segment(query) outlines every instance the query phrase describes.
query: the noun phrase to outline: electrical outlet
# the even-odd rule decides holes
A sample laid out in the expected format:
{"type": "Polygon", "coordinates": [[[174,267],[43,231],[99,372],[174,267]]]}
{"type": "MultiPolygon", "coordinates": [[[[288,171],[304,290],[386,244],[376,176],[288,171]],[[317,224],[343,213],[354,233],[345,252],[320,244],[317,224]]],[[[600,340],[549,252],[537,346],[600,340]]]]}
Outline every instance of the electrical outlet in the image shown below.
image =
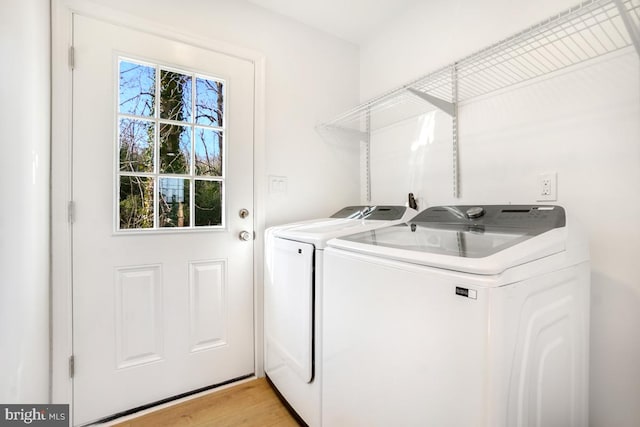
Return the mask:
{"type": "Polygon", "coordinates": [[[557,172],[550,172],[548,173],[543,173],[538,175],[537,186],[537,192],[536,201],[557,201],[557,172]]]}
{"type": "Polygon", "coordinates": [[[542,179],[541,186],[541,195],[544,196],[549,196],[551,193],[551,181],[552,180],[547,177],[546,177],[542,179]]]}

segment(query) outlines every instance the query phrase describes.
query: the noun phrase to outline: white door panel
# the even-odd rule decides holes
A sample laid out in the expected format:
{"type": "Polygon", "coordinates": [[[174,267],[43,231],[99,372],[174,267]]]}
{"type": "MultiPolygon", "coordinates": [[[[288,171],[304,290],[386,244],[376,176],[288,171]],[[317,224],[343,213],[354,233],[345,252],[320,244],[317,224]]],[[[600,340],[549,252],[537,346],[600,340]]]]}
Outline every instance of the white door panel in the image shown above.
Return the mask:
{"type": "Polygon", "coordinates": [[[253,64],[247,61],[75,14],[74,19],[75,65],[73,75],[73,190],[76,214],[73,230],[73,341],[76,370],[74,381],[74,422],[80,424],[183,393],[253,373],[254,367],[253,329],[253,241],[240,241],[238,235],[243,229],[253,233],[253,215],[240,219],[239,210],[246,207],[253,214],[253,64]],[[213,229],[118,232],[118,170],[117,143],[118,57],[153,63],[223,79],[226,84],[223,209],[223,226],[213,229]]]}

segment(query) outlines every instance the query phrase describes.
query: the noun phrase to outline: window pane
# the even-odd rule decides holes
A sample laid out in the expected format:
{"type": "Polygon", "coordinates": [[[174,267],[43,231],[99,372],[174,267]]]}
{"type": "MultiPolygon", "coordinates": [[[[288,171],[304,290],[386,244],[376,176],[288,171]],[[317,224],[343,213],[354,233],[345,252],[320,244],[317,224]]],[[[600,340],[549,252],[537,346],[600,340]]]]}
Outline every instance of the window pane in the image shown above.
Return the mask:
{"type": "Polygon", "coordinates": [[[160,178],[159,193],[159,227],[188,227],[190,222],[190,180],[178,178],[160,178]]]}
{"type": "Polygon", "coordinates": [[[160,105],[160,118],[178,121],[191,121],[192,95],[192,78],[191,76],[175,72],[161,70],[160,105]]]}
{"type": "Polygon", "coordinates": [[[160,173],[190,174],[191,132],[191,127],[165,124],[160,124],[160,173]]]}
{"type": "Polygon", "coordinates": [[[153,172],[154,145],[154,122],[142,120],[126,119],[120,119],[119,128],[119,147],[120,171],[141,172],[153,172]]]}
{"type": "Polygon", "coordinates": [[[196,128],[195,149],[195,171],[196,175],[222,176],[222,155],[223,143],[222,132],[209,129],[200,128],[196,128]]]}
{"type": "Polygon", "coordinates": [[[119,157],[117,166],[118,215],[118,229],[148,229],[187,228],[224,225],[224,164],[226,153],[224,127],[224,97],[226,83],[215,78],[197,77],[190,71],[169,70],[167,65],[144,65],[142,61],[119,58],[118,69],[119,90],[117,123],[118,127],[117,141],[119,157]]]}
{"type": "Polygon", "coordinates": [[[130,229],[153,228],[154,209],[153,196],[153,179],[148,177],[128,176],[120,176],[120,195],[119,203],[120,223],[120,229],[130,229]]]}
{"type": "Polygon", "coordinates": [[[196,78],[196,123],[205,125],[222,127],[223,123],[224,101],[223,97],[224,91],[224,85],[222,82],[200,78],[196,78]]]}
{"type": "Polygon", "coordinates": [[[222,183],[219,181],[211,181],[195,180],[195,226],[215,226],[222,225],[222,183]]]}
{"type": "Polygon", "coordinates": [[[120,61],[119,68],[119,112],[122,114],[128,114],[149,117],[154,115],[155,83],[156,68],[125,61],[120,61]]]}

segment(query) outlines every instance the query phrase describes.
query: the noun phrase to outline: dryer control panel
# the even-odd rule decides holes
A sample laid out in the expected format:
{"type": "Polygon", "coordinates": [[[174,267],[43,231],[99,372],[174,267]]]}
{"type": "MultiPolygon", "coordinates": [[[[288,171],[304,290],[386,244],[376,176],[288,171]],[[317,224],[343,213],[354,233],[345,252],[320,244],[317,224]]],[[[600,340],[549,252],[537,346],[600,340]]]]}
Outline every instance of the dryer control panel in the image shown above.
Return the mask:
{"type": "Polygon", "coordinates": [[[406,206],[392,205],[379,205],[377,206],[348,206],[342,209],[331,216],[331,218],[347,218],[358,219],[379,220],[392,221],[401,219],[407,210],[406,206]]]}

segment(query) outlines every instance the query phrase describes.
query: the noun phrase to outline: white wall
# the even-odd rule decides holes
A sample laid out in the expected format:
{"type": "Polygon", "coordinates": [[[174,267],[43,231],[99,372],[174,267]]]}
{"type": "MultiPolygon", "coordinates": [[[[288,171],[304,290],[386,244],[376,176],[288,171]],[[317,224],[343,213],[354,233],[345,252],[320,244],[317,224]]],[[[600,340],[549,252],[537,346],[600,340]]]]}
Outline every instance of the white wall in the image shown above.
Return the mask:
{"type": "MultiPolygon", "coordinates": [[[[179,2],[168,0],[96,0],[97,3],[173,27],[183,32],[222,41],[262,52],[266,58],[266,174],[287,177],[287,194],[266,194],[266,226],[302,219],[328,215],[344,205],[358,203],[358,152],[353,147],[325,142],[314,131],[315,125],[358,103],[358,47],[242,1],[206,0],[190,0],[179,2]]],[[[268,191],[268,185],[264,186],[257,191],[268,191]]]]}
{"type": "Polygon", "coordinates": [[[3,0],[0,4],[0,56],[3,60],[0,69],[0,123],[1,133],[0,178],[2,182],[2,208],[0,212],[0,403],[46,403],[49,399],[49,164],[50,120],[49,3],[38,0],[3,0]]]}
{"type": "MultiPolygon", "coordinates": [[[[536,176],[541,172],[554,171],[558,173],[558,203],[587,227],[591,247],[592,273],[590,426],[640,426],[640,335],[637,330],[640,320],[640,271],[636,268],[640,248],[640,225],[636,214],[640,209],[640,79],[638,55],[629,49],[501,93],[483,97],[460,105],[460,146],[461,198],[456,200],[451,195],[451,159],[450,140],[441,132],[448,124],[444,118],[436,119],[437,137],[414,153],[409,150],[425,140],[422,121],[408,121],[377,132],[372,141],[372,164],[376,166],[376,148],[387,142],[404,140],[395,156],[403,161],[416,163],[397,179],[397,185],[414,189],[429,205],[457,203],[536,203],[536,176]]],[[[505,27],[512,33],[556,11],[561,2],[492,1],[481,3],[461,0],[447,5],[436,2],[432,10],[422,3],[386,27],[385,31],[363,48],[361,54],[361,74],[362,94],[368,96],[390,89],[419,75],[443,66],[461,56],[506,36],[505,27]]],[[[389,191],[394,181],[374,167],[372,183],[385,181],[372,193],[389,191]]]]}

